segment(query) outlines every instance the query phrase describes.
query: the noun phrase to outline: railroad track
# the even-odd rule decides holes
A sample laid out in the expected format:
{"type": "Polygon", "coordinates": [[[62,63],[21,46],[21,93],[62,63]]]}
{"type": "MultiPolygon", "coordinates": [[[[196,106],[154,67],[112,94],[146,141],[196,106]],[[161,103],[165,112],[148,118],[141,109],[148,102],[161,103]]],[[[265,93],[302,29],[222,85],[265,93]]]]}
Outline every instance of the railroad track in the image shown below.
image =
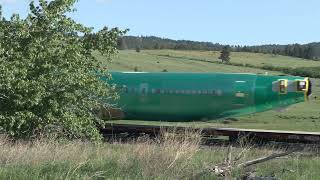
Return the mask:
{"type": "Polygon", "coordinates": [[[239,139],[244,137],[252,142],[277,142],[294,143],[313,144],[320,145],[320,132],[313,132],[291,131],[267,130],[246,129],[228,128],[211,128],[213,127],[205,128],[177,127],[178,126],[164,126],[142,125],[135,125],[123,124],[109,123],[100,131],[106,136],[117,136],[123,134],[130,136],[140,136],[142,135],[157,136],[163,132],[168,132],[183,133],[187,131],[200,132],[202,136],[207,138],[224,137],[229,137],[225,139],[235,143],[239,139]]]}

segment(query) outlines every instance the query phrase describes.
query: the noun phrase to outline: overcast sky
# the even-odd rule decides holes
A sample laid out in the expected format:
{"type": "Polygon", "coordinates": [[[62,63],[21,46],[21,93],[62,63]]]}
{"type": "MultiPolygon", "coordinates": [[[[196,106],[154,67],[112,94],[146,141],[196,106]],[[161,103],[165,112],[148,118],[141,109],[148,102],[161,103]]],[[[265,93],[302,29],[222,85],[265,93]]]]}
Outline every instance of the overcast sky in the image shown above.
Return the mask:
{"type": "MultiPolygon", "coordinates": [[[[130,29],[129,35],[151,35],[175,39],[180,39],[202,41],[208,41],[216,43],[229,44],[251,45],[262,44],[271,44],[306,43],[320,41],[320,0],[81,0],[75,5],[78,11],[72,14],[72,17],[85,25],[99,29],[104,26],[126,28],[130,29]]],[[[4,14],[7,18],[13,13],[18,13],[24,16],[27,14],[29,0],[0,0],[0,3],[3,7],[4,14]]]]}

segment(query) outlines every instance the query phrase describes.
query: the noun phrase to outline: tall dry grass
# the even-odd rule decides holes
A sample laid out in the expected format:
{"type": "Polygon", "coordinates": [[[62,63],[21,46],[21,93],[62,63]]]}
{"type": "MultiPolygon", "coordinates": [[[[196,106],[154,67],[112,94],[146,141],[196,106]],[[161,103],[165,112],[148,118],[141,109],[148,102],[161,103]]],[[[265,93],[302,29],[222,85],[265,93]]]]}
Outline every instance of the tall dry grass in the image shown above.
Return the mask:
{"type": "MultiPolygon", "coordinates": [[[[17,165],[40,166],[44,164],[56,164],[66,161],[72,165],[67,172],[60,175],[68,177],[74,174],[83,167],[87,165],[98,164],[105,161],[110,161],[110,164],[115,164],[124,171],[130,171],[130,168],[136,168],[141,177],[169,177],[178,178],[194,168],[192,162],[193,158],[200,148],[201,137],[198,132],[187,131],[178,135],[172,132],[163,132],[161,136],[153,139],[142,137],[130,142],[123,144],[116,142],[113,144],[94,144],[89,142],[77,141],[53,141],[44,139],[31,142],[23,141],[13,141],[3,136],[0,139],[0,166],[13,166],[17,165]]],[[[102,168],[94,173],[100,173],[105,170],[102,168]]]]}
{"type": "MultiPolygon", "coordinates": [[[[31,142],[23,141],[12,141],[4,136],[0,136],[0,179],[18,179],[22,178],[27,179],[44,179],[48,178],[55,179],[99,178],[122,179],[151,179],[155,178],[166,179],[192,179],[198,172],[202,172],[211,168],[225,161],[228,157],[228,147],[221,146],[205,147],[201,146],[201,137],[199,132],[186,131],[178,135],[173,132],[163,132],[161,136],[155,138],[141,137],[126,143],[121,143],[116,141],[112,144],[108,143],[94,144],[89,142],[79,141],[55,141],[43,139],[31,142]]],[[[255,171],[261,174],[276,174],[280,177],[286,179],[286,177],[295,178],[304,174],[305,179],[319,175],[314,169],[320,168],[319,156],[311,154],[307,157],[301,153],[275,160],[254,167],[255,171]]],[[[261,148],[254,148],[247,144],[242,144],[241,147],[232,148],[231,154],[233,160],[237,160],[237,164],[259,157],[266,156],[276,152],[282,152],[283,150],[271,147],[261,148]]],[[[200,178],[215,178],[214,172],[206,171],[200,178]]],[[[230,177],[240,177],[244,170],[236,170],[230,174],[230,177]]]]}
{"type": "MultiPolygon", "coordinates": [[[[44,163],[49,162],[53,163],[67,160],[73,162],[81,162],[86,160],[90,158],[90,155],[99,150],[99,147],[95,147],[90,143],[80,141],[64,142],[60,142],[48,140],[36,140],[31,142],[23,141],[12,141],[7,138],[2,136],[0,139],[0,165],[18,165],[25,164],[38,165],[44,163]]],[[[103,152],[104,154],[108,153],[111,149],[105,149],[103,152]]],[[[102,155],[102,151],[100,151],[101,155],[102,155]]]]}
{"type": "Polygon", "coordinates": [[[191,131],[187,130],[179,135],[173,132],[163,132],[160,138],[154,140],[146,139],[138,140],[136,144],[133,149],[133,155],[137,161],[141,162],[141,168],[144,176],[151,176],[160,175],[174,177],[176,178],[181,177],[187,173],[194,171],[194,167],[192,162],[194,156],[199,152],[200,148],[201,137],[199,132],[191,131]]]}

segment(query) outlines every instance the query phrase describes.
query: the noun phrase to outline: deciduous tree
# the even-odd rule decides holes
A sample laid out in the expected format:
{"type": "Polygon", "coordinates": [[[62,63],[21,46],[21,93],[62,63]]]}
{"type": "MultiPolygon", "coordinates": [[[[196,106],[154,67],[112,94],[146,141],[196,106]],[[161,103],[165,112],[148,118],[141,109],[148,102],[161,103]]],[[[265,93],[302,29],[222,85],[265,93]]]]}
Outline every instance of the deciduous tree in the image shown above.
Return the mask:
{"type": "Polygon", "coordinates": [[[223,60],[222,61],[222,62],[227,63],[229,63],[230,59],[230,48],[228,46],[224,46],[221,52],[219,59],[223,60]]]}
{"type": "Polygon", "coordinates": [[[96,33],[92,33],[92,29],[77,23],[65,14],[74,11],[73,6],[77,0],[56,0],[50,1],[40,0],[30,3],[30,12],[24,20],[17,15],[13,15],[9,20],[1,17],[0,28],[0,130],[16,138],[28,138],[51,134],[73,138],[88,138],[98,140],[100,136],[96,127],[103,125],[103,121],[95,116],[93,109],[98,106],[109,106],[110,99],[117,97],[111,85],[107,84],[99,79],[109,75],[105,70],[96,70],[100,65],[99,61],[92,55],[92,51],[97,51],[110,60],[116,52],[117,38],[125,32],[117,28],[109,29],[105,27],[96,33]]]}

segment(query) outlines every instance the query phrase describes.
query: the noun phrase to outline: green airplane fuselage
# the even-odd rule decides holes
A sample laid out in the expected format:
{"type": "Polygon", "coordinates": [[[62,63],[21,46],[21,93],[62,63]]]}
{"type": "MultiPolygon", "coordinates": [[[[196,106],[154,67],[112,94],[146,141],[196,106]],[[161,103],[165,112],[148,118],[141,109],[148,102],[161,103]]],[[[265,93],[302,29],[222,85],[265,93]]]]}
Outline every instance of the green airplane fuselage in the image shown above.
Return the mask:
{"type": "Polygon", "coordinates": [[[172,121],[183,121],[222,118],[255,113],[288,106],[305,100],[308,92],[311,91],[310,81],[306,78],[287,76],[274,76],[250,74],[205,73],[170,73],[166,72],[162,73],[118,72],[111,72],[112,80],[102,79],[116,85],[120,89],[119,93],[120,97],[116,102],[117,106],[121,109],[123,119],[155,120],[172,121]]]}

